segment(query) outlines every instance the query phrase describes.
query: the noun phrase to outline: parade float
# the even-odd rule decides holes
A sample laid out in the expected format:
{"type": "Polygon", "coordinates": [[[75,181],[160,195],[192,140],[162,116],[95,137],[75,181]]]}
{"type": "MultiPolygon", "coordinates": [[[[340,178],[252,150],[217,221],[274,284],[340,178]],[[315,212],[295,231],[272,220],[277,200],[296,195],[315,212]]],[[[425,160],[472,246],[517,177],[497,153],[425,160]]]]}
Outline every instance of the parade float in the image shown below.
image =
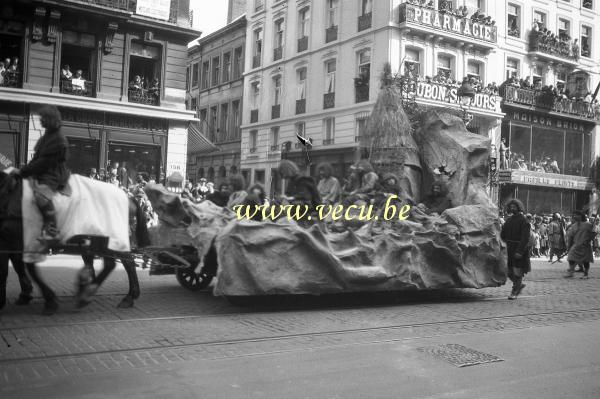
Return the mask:
{"type": "Polygon", "coordinates": [[[178,268],[179,276],[191,281],[190,288],[206,287],[215,276],[214,294],[231,297],[294,294],[320,295],[337,293],[394,291],[410,289],[477,288],[498,286],[505,283],[507,269],[504,245],[500,238],[498,211],[487,193],[490,147],[490,140],[486,137],[468,132],[461,117],[443,110],[412,108],[409,116],[405,110],[407,103],[398,84],[387,84],[382,87],[367,126],[370,133],[369,158],[378,173],[393,172],[399,179],[403,192],[410,194],[412,207],[406,219],[372,220],[352,225],[340,232],[324,222],[306,225],[284,217],[274,220],[239,220],[234,212],[217,206],[208,201],[195,204],[166,190],[162,186],[149,184],[145,190],[160,220],[152,235],[153,244],[172,248],[193,248],[195,253],[185,266],[178,268]],[[432,212],[420,203],[435,184],[446,186],[444,194],[451,206],[440,214],[432,212]]]}

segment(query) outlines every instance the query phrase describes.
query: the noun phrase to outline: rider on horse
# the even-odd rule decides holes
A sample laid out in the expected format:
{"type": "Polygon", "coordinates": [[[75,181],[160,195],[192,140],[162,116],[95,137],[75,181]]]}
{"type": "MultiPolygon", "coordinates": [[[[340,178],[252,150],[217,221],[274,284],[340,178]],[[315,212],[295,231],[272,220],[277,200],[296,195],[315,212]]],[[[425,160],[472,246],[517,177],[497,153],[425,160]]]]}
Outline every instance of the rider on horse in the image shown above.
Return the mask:
{"type": "Polygon", "coordinates": [[[67,140],[61,131],[61,116],[56,106],[44,106],[39,112],[42,126],[46,129],[45,132],[36,144],[34,155],[30,162],[20,170],[20,175],[24,178],[31,177],[34,197],[43,217],[43,226],[41,236],[37,239],[46,243],[56,241],[59,233],[54,206],[52,200],[55,192],[63,190],[67,184],[70,174],[66,165],[69,145],[67,140]]]}

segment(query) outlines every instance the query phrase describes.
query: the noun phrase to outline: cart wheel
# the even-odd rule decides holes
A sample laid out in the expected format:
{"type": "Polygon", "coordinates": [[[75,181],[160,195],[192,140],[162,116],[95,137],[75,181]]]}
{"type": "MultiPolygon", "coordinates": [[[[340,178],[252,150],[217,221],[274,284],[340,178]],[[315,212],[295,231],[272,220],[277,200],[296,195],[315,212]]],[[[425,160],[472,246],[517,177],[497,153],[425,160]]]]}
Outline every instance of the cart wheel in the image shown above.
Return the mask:
{"type": "Polygon", "coordinates": [[[192,291],[197,291],[208,287],[210,284],[214,276],[207,273],[203,270],[198,274],[194,272],[194,268],[176,268],[176,276],[177,280],[183,287],[192,291]]]}

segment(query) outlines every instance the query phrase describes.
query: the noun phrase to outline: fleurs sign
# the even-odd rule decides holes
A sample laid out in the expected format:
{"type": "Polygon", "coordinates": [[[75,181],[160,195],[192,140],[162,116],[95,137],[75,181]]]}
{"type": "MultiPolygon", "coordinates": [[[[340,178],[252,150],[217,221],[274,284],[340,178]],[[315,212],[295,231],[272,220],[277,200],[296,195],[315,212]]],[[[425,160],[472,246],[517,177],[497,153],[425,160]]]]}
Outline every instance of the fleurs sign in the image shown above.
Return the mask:
{"type": "Polygon", "coordinates": [[[403,3],[400,9],[400,23],[407,22],[413,23],[448,32],[492,43],[497,43],[497,27],[483,24],[467,19],[429,8],[417,6],[411,4],[403,3]]]}
{"type": "MultiPolygon", "coordinates": [[[[457,95],[458,87],[435,83],[419,82],[417,84],[415,96],[418,98],[451,103],[461,103],[461,98],[457,95]]],[[[463,104],[466,106],[499,112],[500,112],[500,97],[494,95],[482,93],[476,93],[474,98],[470,100],[471,104],[463,104]]]]}
{"type": "Polygon", "coordinates": [[[137,0],[136,13],[137,14],[154,18],[167,21],[169,20],[170,12],[171,0],[137,0]]]}

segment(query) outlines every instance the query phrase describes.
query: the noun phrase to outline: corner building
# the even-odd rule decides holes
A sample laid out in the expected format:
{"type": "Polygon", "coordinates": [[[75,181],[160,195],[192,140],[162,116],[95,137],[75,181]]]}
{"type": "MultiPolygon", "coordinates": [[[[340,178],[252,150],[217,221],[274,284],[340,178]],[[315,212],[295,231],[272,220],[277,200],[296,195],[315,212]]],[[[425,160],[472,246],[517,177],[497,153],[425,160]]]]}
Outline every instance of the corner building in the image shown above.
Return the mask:
{"type": "Polygon", "coordinates": [[[318,162],[331,162],[338,178],[345,178],[349,166],[363,155],[366,122],[377,98],[383,66],[389,61],[393,73],[418,75],[419,83],[413,86],[411,94],[419,104],[442,108],[467,109],[475,117],[468,127],[476,133],[499,139],[502,118],[501,98],[496,95],[479,93],[469,104],[463,104],[457,95],[458,85],[429,81],[425,78],[441,75],[459,82],[466,76],[477,76],[484,82],[501,82],[503,58],[498,48],[502,36],[497,25],[474,23],[468,18],[452,16],[439,9],[466,5],[472,14],[478,8],[489,15],[501,15],[504,7],[492,1],[435,2],[431,8],[395,0],[375,1],[364,0],[262,1],[249,1],[246,14],[248,20],[246,70],[244,82],[244,104],[241,145],[241,167],[250,182],[264,183],[271,194],[280,190],[280,180],[275,170],[282,158],[292,159],[307,169],[307,159],[296,139],[296,133],[313,139],[313,148],[310,153],[312,176],[318,162]]]}
{"type": "Polygon", "coordinates": [[[497,15],[502,15],[498,29],[504,35],[499,51],[502,56],[497,65],[503,65],[503,80],[515,76],[528,80],[536,87],[552,86],[566,90],[568,94],[564,99],[538,91],[507,84],[502,90],[503,99],[502,110],[506,115],[502,122],[501,136],[510,149],[504,163],[499,162],[500,206],[511,198],[520,198],[529,213],[546,214],[557,212],[569,214],[576,209],[581,209],[596,197],[594,161],[599,154],[598,125],[600,118],[600,106],[583,101],[589,92],[594,93],[600,81],[600,26],[600,2],[595,0],[545,1],[511,1],[499,2],[502,7],[497,15]],[[563,43],[543,43],[538,34],[540,27],[568,40],[563,43]]]}
{"type": "Polygon", "coordinates": [[[188,124],[195,119],[194,113],[185,109],[185,92],[187,43],[200,34],[190,28],[189,0],[166,0],[157,2],[146,0],[92,0],[82,1],[21,0],[3,2],[0,8],[0,59],[10,58],[15,70],[0,83],[0,150],[18,166],[25,164],[33,154],[35,144],[43,132],[36,110],[44,104],[55,104],[62,112],[64,132],[70,144],[69,168],[76,173],[86,174],[94,167],[103,175],[109,162],[126,163],[130,177],[134,182],[137,174],[159,181],[169,180],[174,189],[181,186],[186,166],[188,124]],[[71,76],[66,73],[66,65],[70,66],[71,76]]]}

